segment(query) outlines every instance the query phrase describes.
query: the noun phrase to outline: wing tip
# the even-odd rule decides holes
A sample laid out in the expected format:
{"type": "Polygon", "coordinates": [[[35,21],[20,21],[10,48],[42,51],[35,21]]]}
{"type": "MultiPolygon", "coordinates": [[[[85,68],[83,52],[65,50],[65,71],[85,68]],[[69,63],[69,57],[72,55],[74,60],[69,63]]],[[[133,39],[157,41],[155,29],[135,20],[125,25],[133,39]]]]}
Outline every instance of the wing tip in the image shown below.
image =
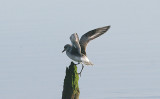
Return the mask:
{"type": "Polygon", "coordinates": [[[108,29],[111,28],[111,25],[106,26],[104,27],[108,29]]]}
{"type": "Polygon", "coordinates": [[[104,33],[108,31],[110,29],[111,25],[107,25],[109,26],[105,26],[97,29],[101,29],[103,32],[104,33]]]}

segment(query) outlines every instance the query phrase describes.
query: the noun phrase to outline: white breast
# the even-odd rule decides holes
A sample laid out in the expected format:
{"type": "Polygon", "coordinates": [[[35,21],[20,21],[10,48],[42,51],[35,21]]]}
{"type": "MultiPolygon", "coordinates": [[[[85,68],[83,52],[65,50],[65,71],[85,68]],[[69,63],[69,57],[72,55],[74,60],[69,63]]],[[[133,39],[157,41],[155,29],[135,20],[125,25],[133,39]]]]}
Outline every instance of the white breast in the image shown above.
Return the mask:
{"type": "Polygon", "coordinates": [[[81,57],[73,55],[66,51],[67,56],[71,59],[77,62],[82,62],[81,59],[81,57]]]}

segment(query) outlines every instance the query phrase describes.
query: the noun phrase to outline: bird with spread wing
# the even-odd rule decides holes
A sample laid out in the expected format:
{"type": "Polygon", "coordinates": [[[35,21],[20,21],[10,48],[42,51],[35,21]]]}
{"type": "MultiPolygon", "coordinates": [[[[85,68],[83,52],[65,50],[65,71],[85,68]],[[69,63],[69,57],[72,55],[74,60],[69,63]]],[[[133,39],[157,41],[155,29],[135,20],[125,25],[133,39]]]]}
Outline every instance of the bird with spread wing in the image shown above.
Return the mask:
{"type": "Polygon", "coordinates": [[[80,75],[84,67],[83,64],[88,65],[93,65],[89,59],[88,58],[86,54],[86,48],[88,43],[92,40],[100,36],[105,33],[106,33],[106,32],[110,27],[111,26],[106,26],[104,27],[98,28],[90,31],[86,33],[83,35],[82,36],[80,39],[80,41],[78,36],[77,33],[72,34],[70,37],[71,43],[73,44],[67,44],[64,46],[64,50],[62,52],[66,51],[67,56],[71,59],[79,63],[78,64],[82,63],[80,64],[82,64],[82,68],[80,73],[80,75]]]}

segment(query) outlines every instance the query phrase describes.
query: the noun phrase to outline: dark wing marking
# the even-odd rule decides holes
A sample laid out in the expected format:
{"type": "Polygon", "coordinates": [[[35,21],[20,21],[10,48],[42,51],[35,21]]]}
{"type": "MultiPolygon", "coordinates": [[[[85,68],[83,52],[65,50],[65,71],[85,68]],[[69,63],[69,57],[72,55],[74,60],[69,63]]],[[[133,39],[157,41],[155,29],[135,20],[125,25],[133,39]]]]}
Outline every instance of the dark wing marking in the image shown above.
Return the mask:
{"type": "Polygon", "coordinates": [[[110,27],[111,26],[106,26],[104,27],[98,28],[90,31],[86,33],[83,35],[82,36],[80,40],[81,52],[82,53],[85,55],[86,55],[86,47],[89,42],[90,41],[100,36],[106,32],[110,27]]]}
{"type": "Polygon", "coordinates": [[[71,49],[77,50],[80,55],[81,53],[81,48],[79,42],[79,38],[77,34],[78,33],[75,33],[70,36],[71,43],[72,41],[72,46],[73,48],[71,49]]]}

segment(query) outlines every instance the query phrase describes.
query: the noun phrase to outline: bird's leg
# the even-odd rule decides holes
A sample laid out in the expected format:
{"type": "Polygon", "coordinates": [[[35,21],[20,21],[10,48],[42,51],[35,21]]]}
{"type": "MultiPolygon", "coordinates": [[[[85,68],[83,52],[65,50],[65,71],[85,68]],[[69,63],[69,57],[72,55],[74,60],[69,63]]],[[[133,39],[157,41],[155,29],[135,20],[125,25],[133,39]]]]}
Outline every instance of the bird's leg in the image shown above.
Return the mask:
{"type": "Polygon", "coordinates": [[[81,73],[77,73],[81,76],[82,71],[84,67],[84,65],[82,63],[82,68],[80,72],[81,73]]]}

